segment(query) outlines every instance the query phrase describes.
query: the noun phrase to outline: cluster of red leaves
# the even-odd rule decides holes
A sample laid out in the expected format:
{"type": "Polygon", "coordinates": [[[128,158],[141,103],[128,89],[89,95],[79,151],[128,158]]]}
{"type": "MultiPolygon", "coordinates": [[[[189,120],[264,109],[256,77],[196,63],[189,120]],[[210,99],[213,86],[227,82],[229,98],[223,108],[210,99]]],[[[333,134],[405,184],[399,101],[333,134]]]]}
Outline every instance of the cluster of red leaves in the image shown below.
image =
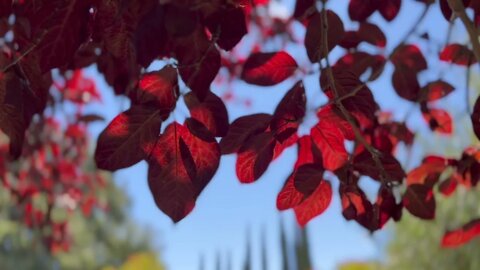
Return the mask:
{"type": "MultiPolygon", "coordinates": [[[[47,102],[52,69],[58,68],[61,73],[95,64],[116,93],[129,96],[132,106],[115,118],[100,135],[95,153],[97,167],[111,171],[125,168],[144,160],[149,163],[148,182],[157,206],[176,223],[191,212],[199,195],[217,171],[222,154],[237,154],[236,168],[237,176],[242,183],[252,183],[260,178],[273,160],[289,147],[297,145],[299,154],[294,168],[277,198],[278,210],[294,209],[299,224],[303,225],[329,208],[333,190],[328,175],[337,177],[344,218],[354,220],[371,231],[382,228],[390,219],[400,220],[403,208],[421,218],[433,218],[435,205],[432,189],[447,168],[453,168],[456,174],[439,184],[442,193],[451,194],[458,183],[474,187],[478,181],[476,151],[468,149],[459,160],[427,157],[420,167],[406,174],[394,154],[398,144],[412,145],[414,136],[405,123],[396,121],[380,110],[367,83],[380,77],[386,64],[393,65],[392,86],[399,97],[419,105],[424,118],[432,131],[449,135],[453,130],[452,119],[447,111],[432,106],[453,91],[454,87],[440,78],[421,85],[418,78],[429,67],[420,47],[402,40],[389,55],[385,55],[386,37],[381,28],[368,19],[377,11],[387,21],[394,21],[401,8],[402,0],[349,0],[348,11],[350,19],[359,23],[357,29],[346,29],[341,18],[323,3],[320,11],[315,0],[297,0],[292,17],[287,19],[272,19],[265,15],[270,0],[223,0],[207,1],[193,0],[171,1],[73,0],[24,2],[0,0],[0,36],[12,34],[0,53],[0,127],[10,138],[10,155],[20,157],[25,132],[34,114],[42,112],[47,102]],[[223,66],[231,78],[239,78],[249,84],[265,87],[273,86],[292,78],[303,71],[285,48],[288,41],[303,46],[313,67],[320,65],[318,85],[328,99],[327,103],[315,109],[318,121],[306,136],[299,138],[297,132],[306,113],[307,102],[303,82],[296,82],[281,100],[273,114],[254,114],[241,117],[229,124],[226,108],[222,100],[210,91],[210,86],[223,66]],[[235,54],[234,48],[251,28],[259,31],[261,38],[246,57],[230,57],[235,54]],[[370,201],[358,184],[361,177],[368,177],[380,183],[376,201],[370,201]],[[180,101],[184,101],[190,114],[184,123],[165,123],[180,101]],[[285,47],[276,51],[264,51],[262,45],[278,36],[284,37],[285,47]],[[339,59],[332,65],[326,59],[333,49],[344,50],[339,59]],[[157,59],[168,62],[163,68],[150,72],[144,72],[157,59]],[[305,37],[299,41],[292,29],[305,26],[305,37]],[[394,190],[406,179],[407,189],[399,197],[394,190]],[[191,92],[181,90],[182,81],[191,92]],[[9,14],[15,15],[13,24],[9,14]]],[[[56,86],[64,98],[80,105],[97,97],[94,84],[75,71],[68,82],[56,86]]],[[[467,46],[448,43],[439,55],[439,60],[468,67],[476,62],[472,51],[467,46]]],[[[472,116],[473,130],[480,138],[480,101],[476,102],[472,116]]],[[[468,225],[456,239],[469,239],[476,234],[475,226],[468,225]]],[[[462,3],[473,10],[478,25],[479,6],[475,2],[466,0],[462,3]]],[[[448,20],[452,15],[447,2],[442,0],[439,6],[448,20]]],[[[427,6],[434,3],[429,0],[417,0],[427,6]]],[[[96,116],[88,116],[85,121],[95,120],[96,116]]],[[[444,245],[454,245],[451,239],[444,245]]]]}
{"type": "MultiPolygon", "coordinates": [[[[89,146],[89,140],[86,128],[86,122],[91,121],[93,116],[81,116],[82,106],[86,100],[82,98],[82,104],[75,105],[77,114],[65,122],[50,116],[42,116],[35,118],[26,133],[26,138],[18,161],[12,161],[7,159],[8,146],[5,142],[1,145],[0,176],[2,188],[8,191],[14,203],[15,212],[14,218],[19,218],[28,227],[34,229],[41,229],[44,243],[52,253],[68,251],[72,240],[69,234],[69,225],[68,216],[75,211],[80,211],[87,219],[95,207],[103,209],[107,208],[97,200],[97,192],[104,188],[107,183],[100,171],[86,169],[92,165],[88,150],[89,146]],[[59,219],[53,218],[54,212],[62,211],[66,213],[66,217],[59,219]],[[43,203],[38,203],[39,199],[43,203]]],[[[80,72],[76,72],[64,82],[65,86],[60,89],[60,99],[78,102],[78,96],[71,93],[78,93],[84,95],[89,92],[94,96],[99,97],[94,87],[87,83],[88,79],[84,78],[80,72]]],[[[50,104],[52,108],[59,105],[50,104]]]]}

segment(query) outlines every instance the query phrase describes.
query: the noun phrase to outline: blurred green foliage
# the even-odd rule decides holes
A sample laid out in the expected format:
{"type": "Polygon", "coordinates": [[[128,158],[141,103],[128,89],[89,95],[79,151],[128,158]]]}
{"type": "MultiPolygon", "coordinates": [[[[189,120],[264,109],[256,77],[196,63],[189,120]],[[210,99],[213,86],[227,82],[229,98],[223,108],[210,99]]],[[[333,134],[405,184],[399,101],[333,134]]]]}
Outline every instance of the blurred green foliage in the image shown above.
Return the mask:
{"type": "MultiPolygon", "coordinates": [[[[16,208],[10,195],[6,190],[0,188],[0,270],[28,270],[51,269],[74,270],[94,270],[101,269],[107,266],[113,267],[119,267],[135,254],[139,254],[138,263],[149,263],[145,261],[158,261],[153,252],[148,231],[141,230],[127,218],[128,199],[123,191],[116,187],[110,177],[104,177],[108,180],[106,188],[99,191],[97,199],[108,205],[108,209],[95,209],[88,218],[83,215],[80,207],[74,209],[72,213],[68,215],[60,211],[53,214],[53,218],[60,221],[68,216],[69,222],[69,233],[71,237],[71,243],[67,252],[62,251],[54,253],[50,252],[42,241],[42,236],[52,232],[41,231],[26,227],[20,218],[16,218],[16,208]]],[[[118,269],[164,269],[159,262],[156,268],[135,268],[124,266],[118,269]]]]}

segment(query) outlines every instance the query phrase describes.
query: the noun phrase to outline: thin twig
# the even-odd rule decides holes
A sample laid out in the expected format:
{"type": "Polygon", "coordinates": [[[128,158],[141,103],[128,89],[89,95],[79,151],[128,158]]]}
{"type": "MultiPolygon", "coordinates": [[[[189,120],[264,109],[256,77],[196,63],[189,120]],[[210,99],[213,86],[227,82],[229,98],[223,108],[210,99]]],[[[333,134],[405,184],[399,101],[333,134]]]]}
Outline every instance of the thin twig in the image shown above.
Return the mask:
{"type": "Polygon", "coordinates": [[[353,117],[339,100],[339,94],[336,88],[334,74],[329,62],[328,55],[329,51],[328,46],[328,20],[326,10],[324,5],[321,12],[323,21],[323,29],[320,29],[325,33],[322,35],[323,53],[325,55],[326,63],[326,70],[330,86],[332,88],[334,95],[335,105],[337,106],[347,122],[351,125],[354,132],[356,138],[365,148],[371,155],[376,165],[380,170],[380,181],[386,185],[388,185],[387,174],[379,156],[380,152],[367,142],[363,136],[353,117]]]}

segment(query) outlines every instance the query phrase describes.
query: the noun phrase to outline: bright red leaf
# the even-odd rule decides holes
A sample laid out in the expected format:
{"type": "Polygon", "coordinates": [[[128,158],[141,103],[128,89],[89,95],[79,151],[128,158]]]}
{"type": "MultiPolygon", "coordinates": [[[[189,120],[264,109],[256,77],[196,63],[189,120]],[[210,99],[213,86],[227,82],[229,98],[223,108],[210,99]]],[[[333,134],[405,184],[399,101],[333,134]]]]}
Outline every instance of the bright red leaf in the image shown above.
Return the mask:
{"type": "Polygon", "coordinates": [[[471,241],[475,238],[480,235],[480,219],[474,219],[461,227],[453,230],[447,231],[444,235],[442,239],[442,244],[441,242],[442,247],[453,248],[461,246],[471,241]]]}
{"type": "Polygon", "coordinates": [[[444,48],[440,54],[440,60],[458,65],[467,66],[469,66],[476,63],[477,61],[473,53],[469,48],[464,45],[456,44],[449,44],[444,48]]]}
{"type": "Polygon", "coordinates": [[[294,207],[294,209],[297,221],[300,226],[304,227],[309,221],[323,213],[327,209],[330,204],[332,197],[332,188],[330,182],[322,180],[318,186],[312,194],[300,204],[294,207]]]}
{"type": "Polygon", "coordinates": [[[263,86],[272,86],[286,80],[294,74],[298,67],[296,61],[287,53],[283,51],[278,52],[268,53],[255,53],[250,56],[245,63],[242,71],[241,78],[248,83],[263,86]]]}

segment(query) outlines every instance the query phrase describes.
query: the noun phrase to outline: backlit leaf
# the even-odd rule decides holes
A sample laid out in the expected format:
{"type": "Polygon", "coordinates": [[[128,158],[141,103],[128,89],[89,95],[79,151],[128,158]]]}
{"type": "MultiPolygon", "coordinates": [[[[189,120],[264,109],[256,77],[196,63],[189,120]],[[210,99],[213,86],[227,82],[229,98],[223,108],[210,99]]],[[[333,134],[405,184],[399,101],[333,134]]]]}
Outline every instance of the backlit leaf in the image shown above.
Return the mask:
{"type": "Polygon", "coordinates": [[[245,63],[242,71],[241,78],[248,83],[263,86],[271,86],[279,83],[287,79],[294,74],[298,66],[295,60],[287,53],[283,51],[270,53],[255,53],[250,56],[245,63]]]}

